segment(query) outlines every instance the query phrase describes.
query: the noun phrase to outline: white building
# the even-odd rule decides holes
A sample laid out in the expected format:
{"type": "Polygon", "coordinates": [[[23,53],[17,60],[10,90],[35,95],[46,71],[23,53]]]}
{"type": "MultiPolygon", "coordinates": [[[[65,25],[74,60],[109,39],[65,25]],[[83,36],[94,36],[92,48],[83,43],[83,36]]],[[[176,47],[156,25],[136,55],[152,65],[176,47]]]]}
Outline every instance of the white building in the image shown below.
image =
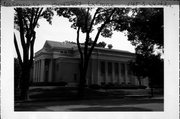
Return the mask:
{"type": "MultiPolygon", "coordinates": [[[[79,65],[80,57],[78,49],[76,44],[62,42],[46,41],[42,49],[35,53],[35,59],[33,71],[33,76],[32,81],[35,82],[59,82],[64,81],[68,83],[68,85],[77,84],[80,75],[79,72],[79,65]]],[[[92,84],[112,83],[125,84],[133,84],[138,85],[138,82],[136,78],[132,73],[129,66],[129,61],[134,60],[135,58],[135,54],[125,51],[111,49],[95,47],[92,53],[91,60],[90,59],[87,75],[87,80],[86,78],[87,85],[92,84]]],[[[147,86],[148,84],[147,80],[142,80],[142,84],[147,86]]]]}

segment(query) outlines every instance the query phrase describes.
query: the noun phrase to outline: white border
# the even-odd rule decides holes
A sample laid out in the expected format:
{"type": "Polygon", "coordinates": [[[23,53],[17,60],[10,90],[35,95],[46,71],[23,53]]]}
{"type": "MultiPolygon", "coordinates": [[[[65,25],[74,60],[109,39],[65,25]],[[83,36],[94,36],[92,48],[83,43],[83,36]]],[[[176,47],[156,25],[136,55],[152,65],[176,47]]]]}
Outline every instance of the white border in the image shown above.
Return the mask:
{"type": "MultiPolygon", "coordinates": [[[[13,41],[13,27],[14,17],[13,7],[1,7],[1,46],[2,50],[1,51],[1,90],[1,111],[2,119],[61,119],[72,119],[76,118],[79,119],[84,118],[88,119],[92,118],[99,119],[108,119],[110,118],[119,119],[119,118],[126,119],[178,119],[179,117],[179,5],[173,5],[171,6],[164,6],[165,26],[164,25],[165,33],[164,31],[165,37],[165,50],[165,74],[165,95],[164,112],[14,112],[14,96],[13,67],[14,46],[13,41]]],[[[132,6],[127,6],[130,7],[132,6]]],[[[154,6],[157,7],[159,6],[154,6]]]]}

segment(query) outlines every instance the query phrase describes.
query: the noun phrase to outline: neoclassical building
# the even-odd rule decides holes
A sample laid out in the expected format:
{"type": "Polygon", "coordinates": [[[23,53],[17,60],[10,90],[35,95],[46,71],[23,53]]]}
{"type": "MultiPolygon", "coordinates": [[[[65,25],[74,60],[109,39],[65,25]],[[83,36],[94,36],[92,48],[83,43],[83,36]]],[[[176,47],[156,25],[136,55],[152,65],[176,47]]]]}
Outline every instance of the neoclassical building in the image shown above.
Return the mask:
{"type": "MultiPolygon", "coordinates": [[[[80,77],[79,71],[79,67],[80,57],[78,49],[76,44],[65,42],[46,41],[42,49],[35,53],[32,82],[59,82],[64,81],[68,83],[68,85],[75,85],[78,83],[79,75],[80,77]]],[[[92,53],[91,60],[90,60],[87,74],[87,78],[86,81],[87,85],[94,84],[110,83],[127,84],[133,84],[138,85],[138,80],[137,82],[136,76],[133,75],[131,70],[129,66],[129,61],[131,61],[135,59],[135,54],[132,53],[127,51],[118,50],[105,48],[95,47],[92,53]]],[[[147,80],[142,80],[142,84],[147,86],[148,84],[147,80]]]]}

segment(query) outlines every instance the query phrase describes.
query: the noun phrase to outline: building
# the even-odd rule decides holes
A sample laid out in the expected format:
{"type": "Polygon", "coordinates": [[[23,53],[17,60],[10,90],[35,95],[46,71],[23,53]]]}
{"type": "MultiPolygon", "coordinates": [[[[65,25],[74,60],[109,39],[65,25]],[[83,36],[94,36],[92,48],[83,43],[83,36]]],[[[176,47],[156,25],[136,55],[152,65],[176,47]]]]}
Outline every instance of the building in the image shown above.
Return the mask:
{"type": "MultiPolygon", "coordinates": [[[[78,49],[76,44],[71,43],[67,42],[62,42],[46,41],[42,49],[35,53],[35,58],[33,72],[33,76],[32,81],[35,82],[59,82],[64,81],[68,83],[68,85],[75,85],[78,83],[79,75],[80,77],[79,71],[79,67],[80,57],[78,49]]],[[[139,85],[138,84],[138,82],[136,78],[132,73],[129,66],[129,61],[131,61],[135,59],[135,54],[125,51],[111,49],[105,48],[95,47],[92,53],[91,60],[90,60],[87,74],[87,78],[86,81],[87,85],[93,84],[97,84],[101,85],[103,83],[107,84],[108,83],[129,84],[139,85]]],[[[142,79],[142,84],[147,86],[148,82],[144,80],[144,82],[142,79]]]]}

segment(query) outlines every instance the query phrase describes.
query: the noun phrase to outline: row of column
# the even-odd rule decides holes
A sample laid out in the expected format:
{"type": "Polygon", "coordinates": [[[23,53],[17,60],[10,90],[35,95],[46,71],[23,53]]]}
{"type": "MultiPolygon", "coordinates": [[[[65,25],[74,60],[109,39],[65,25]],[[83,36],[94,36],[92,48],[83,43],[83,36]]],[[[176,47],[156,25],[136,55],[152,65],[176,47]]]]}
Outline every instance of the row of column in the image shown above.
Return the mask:
{"type": "Polygon", "coordinates": [[[102,77],[101,70],[101,64],[102,66],[101,60],[98,64],[99,66],[97,72],[98,72],[97,76],[98,74],[98,82],[96,83],[101,84],[101,82],[110,83],[108,82],[115,83],[119,83],[119,84],[123,82],[125,83],[129,83],[128,72],[128,68],[127,63],[112,62],[108,61],[103,61],[105,66],[104,67],[105,71],[102,77]],[[111,74],[108,74],[108,63],[111,63],[111,74]],[[117,71],[118,69],[118,74],[115,74],[115,65],[118,65],[117,71]],[[124,71],[122,71],[123,66],[124,64],[124,71]],[[124,72],[124,74],[121,73],[124,72]]]}
{"type": "Polygon", "coordinates": [[[34,65],[34,69],[33,72],[34,70],[33,75],[34,82],[43,82],[44,78],[44,74],[45,64],[45,60],[43,59],[44,60],[39,60],[35,61],[34,65]]]}
{"type": "Polygon", "coordinates": [[[53,69],[53,63],[52,59],[47,59],[47,62],[45,59],[41,59],[36,61],[35,61],[34,65],[33,76],[34,82],[47,82],[52,81],[53,71],[52,73],[53,69]]]}

